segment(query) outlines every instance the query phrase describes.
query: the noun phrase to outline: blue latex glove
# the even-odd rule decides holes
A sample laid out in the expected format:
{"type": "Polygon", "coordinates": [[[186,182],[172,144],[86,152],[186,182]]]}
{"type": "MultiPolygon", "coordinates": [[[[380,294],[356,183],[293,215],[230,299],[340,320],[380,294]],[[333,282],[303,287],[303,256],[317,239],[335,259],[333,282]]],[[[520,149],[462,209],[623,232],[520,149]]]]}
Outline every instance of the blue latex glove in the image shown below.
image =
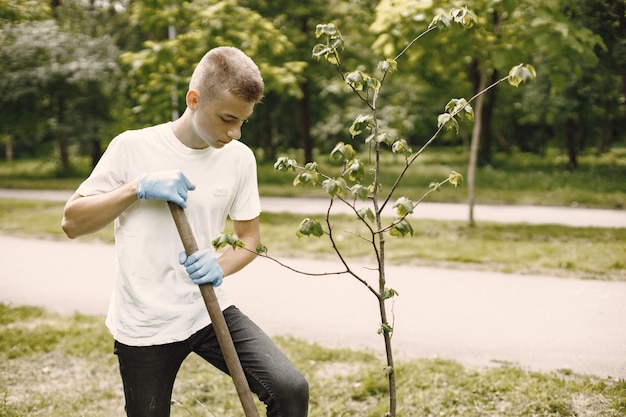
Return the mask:
{"type": "Polygon", "coordinates": [[[186,208],[186,203],[188,191],[195,189],[195,185],[191,183],[189,179],[180,171],[159,171],[141,175],[137,181],[137,197],[140,199],[154,199],[174,202],[183,208],[186,208]]]}
{"type": "Polygon", "coordinates": [[[210,284],[214,287],[218,287],[223,282],[223,273],[212,249],[206,249],[195,252],[191,256],[187,256],[185,252],[181,252],[179,255],[179,263],[185,267],[186,271],[193,282],[198,285],[205,284],[210,284]]]}

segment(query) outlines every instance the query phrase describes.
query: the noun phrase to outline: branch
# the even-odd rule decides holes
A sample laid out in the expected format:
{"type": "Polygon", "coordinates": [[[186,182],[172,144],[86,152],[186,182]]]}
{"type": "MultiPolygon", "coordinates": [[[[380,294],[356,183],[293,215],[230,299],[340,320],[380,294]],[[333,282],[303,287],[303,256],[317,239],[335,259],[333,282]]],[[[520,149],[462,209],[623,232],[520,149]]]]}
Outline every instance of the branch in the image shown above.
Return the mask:
{"type": "Polygon", "coordinates": [[[426,35],[428,33],[436,29],[436,26],[432,26],[412,40],[412,41],[393,59],[397,61],[410,47],[422,37],[426,35]]]}
{"type": "MultiPolygon", "coordinates": [[[[333,197],[330,202],[326,215],[326,222],[329,230],[328,235],[333,249],[342,263],[346,268],[346,273],[350,274],[367,288],[372,294],[378,298],[382,297],[366,280],[362,278],[352,271],[339,249],[335,243],[332,232],[332,227],[330,221],[330,212],[335,198],[333,197]]],[[[349,206],[356,212],[356,209],[345,200],[340,198],[340,200],[347,204],[349,206]]],[[[366,223],[359,215],[357,211],[357,216],[365,223],[366,223]]],[[[378,251],[377,256],[378,258],[378,251]]]]}
{"type": "MultiPolygon", "coordinates": [[[[431,137],[415,154],[408,158],[404,168],[403,169],[396,179],[380,208],[381,212],[390,200],[395,190],[399,185],[405,174],[409,168],[424,151],[439,135],[445,126],[440,126],[437,130],[431,137]]],[[[481,91],[478,92],[467,101],[468,104],[475,100],[479,96],[485,93],[499,84],[509,79],[509,75],[496,81],[481,91]]],[[[433,191],[431,190],[420,199],[420,202],[433,191]]],[[[462,110],[459,110],[451,114],[452,117],[456,116],[462,110]]]]}

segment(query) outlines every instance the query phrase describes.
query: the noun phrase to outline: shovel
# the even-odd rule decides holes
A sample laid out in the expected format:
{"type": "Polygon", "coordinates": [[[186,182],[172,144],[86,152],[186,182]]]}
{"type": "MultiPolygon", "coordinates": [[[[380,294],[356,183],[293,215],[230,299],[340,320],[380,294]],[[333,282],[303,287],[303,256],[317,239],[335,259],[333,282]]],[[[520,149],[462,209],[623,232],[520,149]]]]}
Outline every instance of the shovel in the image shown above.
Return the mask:
{"type": "MultiPolygon", "coordinates": [[[[233,381],[244,410],[245,417],[259,417],[250,389],[245,376],[224,317],[218,302],[212,285],[208,284],[204,284],[199,286],[202,295],[214,328],[220,348],[233,381]]],[[[183,244],[185,251],[188,256],[198,251],[198,247],[186,215],[183,208],[172,202],[168,202],[170,210],[183,244]]]]}

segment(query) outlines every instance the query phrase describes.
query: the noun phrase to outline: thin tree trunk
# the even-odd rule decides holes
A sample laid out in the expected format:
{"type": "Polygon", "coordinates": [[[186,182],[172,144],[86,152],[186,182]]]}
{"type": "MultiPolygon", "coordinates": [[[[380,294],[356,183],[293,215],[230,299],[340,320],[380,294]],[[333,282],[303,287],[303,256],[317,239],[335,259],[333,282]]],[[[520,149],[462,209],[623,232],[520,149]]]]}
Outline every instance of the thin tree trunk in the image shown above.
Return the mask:
{"type": "MultiPolygon", "coordinates": [[[[615,1],[614,4],[615,9],[615,13],[618,18],[619,25],[618,26],[618,35],[619,39],[626,39],[626,2],[622,1],[615,1]]],[[[625,97],[626,95],[626,73],[621,73],[622,88],[622,92],[625,97]]],[[[626,116],[626,107],[624,107],[625,114],[626,116]]]]}
{"type": "Polygon", "coordinates": [[[313,161],[313,148],[312,139],[310,133],[310,109],[309,84],[308,80],[301,83],[301,87],[303,95],[299,102],[301,135],[301,142],[304,153],[304,158],[306,163],[313,161]]]}
{"type": "MultiPolygon", "coordinates": [[[[474,107],[474,123],[470,148],[470,156],[468,168],[468,193],[469,215],[468,224],[470,228],[475,226],[474,214],[475,198],[475,181],[478,156],[480,145],[480,139],[482,128],[484,95],[482,94],[476,98],[476,103],[474,107]]],[[[486,86],[486,75],[483,70],[478,70],[478,92],[483,91],[486,86]]]]}
{"type": "Polygon", "coordinates": [[[9,134],[5,135],[5,159],[8,163],[9,162],[13,161],[14,157],[13,140],[13,134],[9,133],[9,134]]]}
{"type": "Polygon", "coordinates": [[[89,144],[92,167],[94,169],[96,165],[99,161],[102,155],[102,149],[100,141],[96,138],[90,140],[89,144]]]}
{"type": "Polygon", "coordinates": [[[568,155],[568,167],[573,169],[577,167],[577,159],[576,136],[576,123],[573,117],[568,117],[565,121],[565,136],[566,144],[568,155]]]}
{"type": "MultiPolygon", "coordinates": [[[[480,156],[479,161],[483,164],[491,163],[492,158],[492,151],[493,145],[492,130],[491,126],[493,117],[493,111],[495,107],[497,99],[497,89],[492,87],[486,94],[486,100],[483,101],[483,107],[481,117],[481,141],[479,149],[479,154],[480,156]]],[[[491,77],[491,84],[497,81],[499,77],[498,72],[494,70],[491,77]]],[[[478,91],[482,91],[481,87],[478,91]]]]}
{"type": "MultiPolygon", "coordinates": [[[[310,89],[309,80],[305,79],[300,85],[303,95],[299,102],[299,114],[301,134],[301,144],[304,151],[304,158],[306,163],[313,161],[313,145],[310,130],[310,89]]],[[[304,16],[301,20],[301,27],[302,33],[307,34],[309,30],[308,25],[308,17],[304,16]]]]}

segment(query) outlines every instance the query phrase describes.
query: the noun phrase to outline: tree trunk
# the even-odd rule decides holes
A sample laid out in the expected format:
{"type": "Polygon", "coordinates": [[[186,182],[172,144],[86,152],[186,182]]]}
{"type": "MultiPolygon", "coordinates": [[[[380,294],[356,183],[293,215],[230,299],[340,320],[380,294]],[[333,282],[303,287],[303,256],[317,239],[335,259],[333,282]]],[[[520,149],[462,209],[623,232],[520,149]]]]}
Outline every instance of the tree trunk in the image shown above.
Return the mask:
{"type": "Polygon", "coordinates": [[[61,168],[60,174],[62,177],[66,177],[69,175],[70,169],[69,155],[68,146],[68,140],[66,134],[61,134],[57,141],[58,151],[61,168]]]}
{"type": "MultiPolygon", "coordinates": [[[[479,162],[482,164],[487,164],[491,162],[492,158],[492,150],[493,144],[492,135],[493,133],[491,128],[493,116],[493,111],[495,107],[497,96],[497,88],[492,88],[486,93],[486,97],[483,103],[483,109],[481,119],[481,141],[479,162]]],[[[498,79],[498,72],[494,70],[491,77],[491,83],[495,83],[498,79]]],[[[483,90],[481,89],[476,92],[483,90]]]]}
{"type": "Polygon", "coordinates": [[[101,144],[99,140],[94,138],[89,143],[89,147],[91,158],[92,168],[95,168],[96,165],[100,159],[102,155],[102,149],[101,144]]]}
{"type": "MultiPolygon", "coordinates": [[[[57,138],[57,148],[60,164],[60,175],[64,177],[68,176],[70,171],[69,150],[69,142],[65,129],[61,128],[56,130],[54,133],[57,138]]],[[[63,127],[65,123],[65,112],[66,104],[65,99],[60,92],[59,95],[55,98],[56,106],[56,110],[55,108],[57,126],[63,127]]]]}
{"type": "MultiPolygon", "coordinates": [[[[474,215],[475,195],[475,182],[476,172],[482,127],[484,95],[482,94],[476,98],[476,102],[474,108],[474,112],[475,120],[472,132],[472,136],[470,148],[470,156],[468,168],[468,194],[469,214],[468,227],[475,227],[474,215]]],[[[483,91],[486,86],[486,74],[482,71],[478,70],[478,92],[483,91]]]]}
{"type": "Polygon", "coordinates": [[[13,161],[14,157],[13,140],[13,134],[8,133],[10,134],[5,135],[5,159],[8,163],[9,162],[13,161]]]}
{"type": "Polygon", "coordinates": [[[577,159],[576,136],[576,123],[574,117],[568,117],[565,121],[565,136],[566,146],[568,154],[568,168],[572,168],[572,169],[577,167],[577,159]]]}
{"type": "MultiPolygon", "coordinates": [[[[312,162],[313,160],[313,145],[310,133],[310,87],[308,79],[305,79],[300,86],[303,94],[302,98],[299,102],[299,114],[301,134],[301,145],[304,151],[304,155],[305,163],[312,162]]],[[[304,16],[301,20],[301,29],[303,33],[308,35],[309,28],[308,27],[308,17],[304,16]]]]}
{"type": "MultiPolygon", "coordinates": [[[[626,39],[626,2],[622,1],[615,1],[614,4],[615,9],[615,13],[618,18],[619,25],[618,26],[618,39],[626,39]]],[[[626,73],[621,73],[622,88],[622,92],[623,96],[626,96],[626,73]]],[[[624,108],[626,117],[626,105],[624,108]]]]}
{"type": "Polygon", "coordinates": [[[301,138],[301,145],[304,151],[304,158],[306,163],[313,161],[313,145],[310,133],[310,102],[309,83],[306,79],[301,85],[303,96],[299,103],[300,118],[301,138]]]}

